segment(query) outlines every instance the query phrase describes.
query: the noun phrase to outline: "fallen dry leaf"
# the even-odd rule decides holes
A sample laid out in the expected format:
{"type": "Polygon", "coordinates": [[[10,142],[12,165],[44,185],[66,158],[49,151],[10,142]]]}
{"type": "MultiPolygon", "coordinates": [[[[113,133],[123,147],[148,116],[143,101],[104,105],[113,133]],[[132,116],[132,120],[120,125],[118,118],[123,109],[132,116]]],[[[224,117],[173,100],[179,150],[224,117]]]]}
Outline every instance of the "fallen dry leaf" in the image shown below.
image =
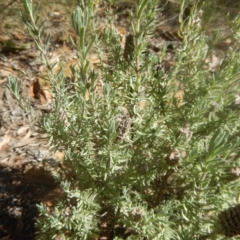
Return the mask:
{"type": "Polygon", "coordinates": [[[7,77],[11,75],[12,75],[12,71],[8,71],[8,70],[1,69],[0,72],[0,76],[3,77],[7,77]]]}
{"type": "Polygon", "coordinates": [[[2,141],[1,143],[0,141],[0,150],[1,150],[6,147],[6,145],[10,142],[11,138],[10,134],[10,130],[7,130],[5,134],[4,133],[4,137],[2,141]]]}
{"type": "Polygon", "coordinates": [[[30,98],[39,99],[41,103],[41,104],[45,104],[51,102],[52,97],[48,86],[47,85],[43,86],[43,85],[39,79],[38,76],[34,81],[31,87],[30,88],[30,98]]]}
{"type": "Polygon", "coordinates": [[[26,39],[26,35],[23,34],[19,32],[14,32],[11,34],[14,39],[19,40],[25,40],[26,39]]]}
{"type": "Polygon", "coordinates": [[[7,79],[2,79],[4,80],[0,80],[0,85],[7,82],[7,79]]]}
{"type": "Polygon", "coordinates": [[[9,157],[5,157],[7,158],[1,160],[0,162],[0,166],[2,167],[6,167],[12,169],[21,169],[24,161],[24,158],[21,156],[19,156],[14,154],[9,157]]]}
{"type": "Polygon", "coordinates": [[[27,131],[30,127],[31,126],[25,125],[27,126],[23,126],[17,131],[17,135],[21,135],[27,131]]]}

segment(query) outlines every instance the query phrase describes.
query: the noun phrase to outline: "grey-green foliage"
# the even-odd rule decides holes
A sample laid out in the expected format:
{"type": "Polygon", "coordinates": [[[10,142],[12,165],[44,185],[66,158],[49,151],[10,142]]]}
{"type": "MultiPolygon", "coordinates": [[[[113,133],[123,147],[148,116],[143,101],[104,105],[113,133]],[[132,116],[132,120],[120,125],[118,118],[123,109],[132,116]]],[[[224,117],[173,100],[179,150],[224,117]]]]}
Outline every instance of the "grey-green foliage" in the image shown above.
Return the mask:
{"type": "MultiPolygon", "coordinates": [[[[240,67],[236,44],[239,40],[239,18],[236,18],[232,37],[233,45],[217,72],[210,72],[203,66],[212,49],[206,47],[209,40],[201,28],[201,16],[196,8],[188,19],[182,23],[181,31],[184,43],[177,50],[177,61],[172,71],[166,73],[160,69],[157,74],[155,66],[165,53],[164,50],[158,57],[150,53],[146,56],[147,37],[154,29],[158,1],[137,0],[136,12],[132,17],[132,33],[134,37],[134,49],[131,62],[126,64],[120,45],[120,40],[113,28],[106,30],[102,37],[97,38],[95,33],[86,41],[89,26],[94,24],[89,6],[82,1],[72,15],[73,26],[78,40],[74,44],[78,52],[79,66],[72,68],[72,80],[66,84],[67,79],[60,70],[55,76],[48,67],[54,100],[52,112],[44,117],[43,126],[50,135],[51,145],[65,147],[65,160],[71,164],[76,179],[62,182],[62,188],[65,194],[52,211],[43,205],[39,206],[41,214],[38,219],[39,239],[54,239],[57,235],[64,239],[94,239],[102,231],[100,226],[106,222],[115,234],[115,239],[122,239],[124,234],[117,230],[119,226],[130,233],[129,239],[195,239],[212,234],[211,239],[225,239],[214,234],[217,214],[222,209],[232,204],[238,199],[240,187],[237,181],[229,181],[231,171],[239,166],[239,104],[236,100],[239,86],[240,67]],[[90,69],[89,55],[96,45],[100,57],[105,50],[113,66],[106,66],[102,60],[98,71],[90,69]],[[184,90],[183,99],[176,98],[176,83],[182,83],[184,90]],[[126,131],[121,130],[121,118],[129,121],[126,131]],[[97,90],[98,83],[104,83],[101,95],[97,90]],[[144,100],[145,106],[140,106],[144,100]]],[[[24,0],[26,13],[30,16],[31,21],[24,20],[43,54],[43,62],[48,64],[44,54],[47,49],[39,44],[40,35],[35,24],[36,13],[31,14],[30,0],[24,0]]]]}

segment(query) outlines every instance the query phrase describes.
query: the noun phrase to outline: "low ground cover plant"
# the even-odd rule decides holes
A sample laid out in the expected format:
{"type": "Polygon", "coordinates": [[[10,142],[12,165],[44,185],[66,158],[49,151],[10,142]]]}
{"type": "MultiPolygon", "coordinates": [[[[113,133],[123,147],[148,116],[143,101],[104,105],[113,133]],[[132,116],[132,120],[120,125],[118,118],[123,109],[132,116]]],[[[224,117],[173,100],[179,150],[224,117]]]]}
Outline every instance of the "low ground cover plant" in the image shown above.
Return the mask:
{"type": "MultiPolygon", "coordinates": [[[[100,35],[96,30],[97,23],[94,17],[98,2],[91,1],[78,1],[78,5],[72,15],[72,23],[77,39],[71,41],[77,51],[78,63],[72,67],[72,78],[66,77],[60,69],[56,74],[48,57],[50,35],[43,41],[44,24],[40,22],[35,5],[29,0],[23,0],[24,8],[23,19],[41,54],[41,58],[47,69],[53,99],[50,111],[43,116],[42,127],[49,133],[51,146],[64,148],[66,161],[74,172],[73,179],[61,179],[61,187],[65,195],[58,199],[53,209],[43,205],[38,206],[40,213],[37,221],[38,239],[222,239],[240,234],[239,209],[239,150],[240,146],[239,131],[239,78],[240,74],[239,45],[240,15],[234,19],[232,33],[229,37],[232,44],[217,71],[210,71],[206,66],[206,61],[212,53],[218,38],[218,31],[210,39],[204,31],[201,24],[202,16],[201,7],[193,3],[188,18],[179,17],[181,25],[179,32],[183,42],[175,50],[175,63],[170,70],[164,68],[168,52],[165,44],[158,54],[150,52],[148,42],[157,25],[156,16],[159,9],[158,1],[139,0],[134,2],[133,12],[130,21],[131,25],[124,47],[113,23],[114,14],[111,7],[115,1],[108,1],[106,8],[109,18],[109,25],[100,35]],[[92,67],[89,59],[92,52],[96,53],[99,59],[97,67],[92,67]]],[[[21,102],[14,79],[9,79],[9,87],[21,102]]],[[[187,5],[183,0],[180,7],[182,14],[187,5]]],[[[21,106],[26,107],[27,103],[21,106]]]]}

